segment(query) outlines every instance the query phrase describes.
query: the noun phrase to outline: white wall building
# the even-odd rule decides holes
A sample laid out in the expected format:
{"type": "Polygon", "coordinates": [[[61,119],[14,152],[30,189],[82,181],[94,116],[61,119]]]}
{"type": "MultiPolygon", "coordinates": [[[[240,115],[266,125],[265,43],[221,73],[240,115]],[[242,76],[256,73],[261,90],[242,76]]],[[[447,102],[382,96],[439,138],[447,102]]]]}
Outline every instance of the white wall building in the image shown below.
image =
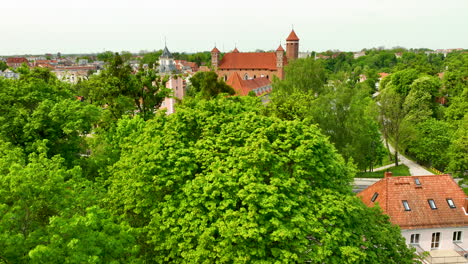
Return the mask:
{"type": "Polygon", "coordinates": [[[450,175],[411,176],[393,177],[387,172],[385,177],[358,194],[366,205],[371,207],[378,203],[385,214],[389,215],[391,222],[400,226],[402,234],[409,246],[414,247],[420,255],[428,251],[428,255],[424,259],[424,263],[468,263],[468,203],[467,196],[450,175]]]}

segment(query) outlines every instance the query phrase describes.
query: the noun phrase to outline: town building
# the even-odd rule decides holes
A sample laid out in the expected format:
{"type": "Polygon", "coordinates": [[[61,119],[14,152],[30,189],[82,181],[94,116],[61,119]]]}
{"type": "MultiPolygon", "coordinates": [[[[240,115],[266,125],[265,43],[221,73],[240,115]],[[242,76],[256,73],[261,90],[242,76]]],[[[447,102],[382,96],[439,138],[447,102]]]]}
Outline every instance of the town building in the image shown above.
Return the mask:
{"type": "Polygon", "coordinates": [[[2,77],[8,79],[19,79],[20,75],[19,73],[16,73],[9,69],[4,70],[6,71],[1,71],[0,69],[0,77],[2,77]]]}
{"type": "Polygon", "coordinates": [[[88,76],[91,72],[95,72],[97,69],[97,67],[92,65],[90,66],[62,66],[54,67],[52,71],[51,72],[55,74],[59,80],[75,84],[79,82],[80,81],[87,80],[88,76]]]}
{"type": "Polygon", "coordinates": [[[215,72],[226,81],[236,72],[242,79],[246,80],[265,77],[271,81],[274,75],[280,79],[284,79],[284,66],[290,61],[298,58],[299,52],[299,39],[293,29],[286,40],[286,53],[281,45],[277,48],[275,52],[241,52],[236,48],[231,52],[225,54],[221,60],[220,57],[220,51],[215,47],[211,52],[211,63],[215,72]]]}
{"type": "Polygon", "coordinates": [[[236,71],[227,79],[226,83],[234,89],[237,95],[245,96],[252,92],[257,96],[261,96],[267,93],[271,92],[272,88],[270,80],[265,77],[261,77],[253,79],[247,79],[249,80],[242,79],[240,75],[236,71]]]}
{"type": "Polygon", "coordinates": [[[166,114],[171,114],[175,112],[175,106],[177,102],[177,101],[182,100],[186,93],[186,83],[184,79],[180,77],[171,76],[167,82],[166,83],[166,88],[171,89],[173,94],[171,97],[166,97],[162,103],[160,107],[160,109],[166,109],[166,114]]]}
{"type": "Polygon", "coordinates": [[[176,72],[177,71],[173,56],[172,55],[169,51],[166,45],[165,47],[162,54],[159,58],[159,73],[164,75],[165,74],[171,74],[176,72]]]}
{"type": "Polygon", "coordinates": [[[418,253],[424,256],[424,252],[429,252],[428,256],[424,258],[425,263],[468,263],[465,258],[468,246],[468,201],[467,196],[450,175],[411,176],[397,177],[392,177],[391,172],[386,172],[384,178],[357,194],[367,206],[372,207],[378,204],[385,214],[389,216],[392,223],[400,226],[402,234],[408,245],[414,247],[418,253]]]}
{"type": "Polygon", "coordinates": [[[15,69],[19,67],[24,63],[28,65],[29,62],[26,58],[22,57],[9,57],[6,62],[7,66],[15,69]]]}

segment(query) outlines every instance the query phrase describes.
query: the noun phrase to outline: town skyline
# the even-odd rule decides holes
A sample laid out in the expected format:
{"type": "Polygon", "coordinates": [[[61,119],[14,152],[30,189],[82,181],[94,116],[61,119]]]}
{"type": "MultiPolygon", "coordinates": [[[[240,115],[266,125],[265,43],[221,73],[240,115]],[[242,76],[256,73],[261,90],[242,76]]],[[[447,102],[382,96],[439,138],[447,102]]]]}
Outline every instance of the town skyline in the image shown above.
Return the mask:
{"type": "Polygon", "coordinates": [[[102,1],[95,3],[89,0],[80,1],[80,3],[64,3],[54,0],[47,0],[37,3],[27,0],[4,3],[0,33],[6,41],[0,46],[0,54],[6,56],[22,54],[40,54],[60,52],[64,54],[97,53],[107,50],[138,52],[144,50],[150,51],[164,48],[165,41],[172,52],[187,52],[210,51],[215,45],[223,52],[228,52],[237,47],[240,51],[275,50],[280,43],[284,45],[285,39],[293,26],[301,41],[300,51],[324,51],[329,50],[358,51],[365,48],[381,47],[390,48],[394,47],[439,49],[460,48],[468,48],[468,35],[463,33],[468,26],[465,14],[468,9],[468,2],[461,0],[451,0],[444,3],[435,0],[421,1],[388,1],[358,0],[351,3],[339,0],[311,4],[306,1],[273,2],[261,1],[250,2],[245,0],[237,1],[235,5],[231,3],[220,3],[210,0],[191,2],[186,1],[155,3],[145,0],[128,1],[122,0],[110,2],[102,1]],[[15,19],[21,13],[21,20],[15,19]]]}

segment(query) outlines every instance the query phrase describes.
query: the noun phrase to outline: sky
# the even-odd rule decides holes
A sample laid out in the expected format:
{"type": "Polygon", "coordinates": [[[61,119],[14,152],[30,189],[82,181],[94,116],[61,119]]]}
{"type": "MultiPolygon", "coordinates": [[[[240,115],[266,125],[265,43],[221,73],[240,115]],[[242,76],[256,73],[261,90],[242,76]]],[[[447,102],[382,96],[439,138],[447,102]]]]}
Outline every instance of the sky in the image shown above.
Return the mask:
{"type": "Polygon", "coordinates": [[[0,55],[60,53],[98,53],[106,50],[139,52],[143,50],[150,51],[164,48],[165,39],[170,52],[194,52],[211,50],[215,45],[225,53],[237,47],[240,51],[275,50],[281,42],[283,46],[292,26],[300,39],[300,51],[324,51],[329,50],[358,51],[364,48],[402,46],[408,48],[468,48],[468,0],[289,0],[285,1],[269,0],[238,0],[234,1],[218,0],[85,0],[65,1],[61,0],[16,0],[2,2],[0,6],[0,55]]]}

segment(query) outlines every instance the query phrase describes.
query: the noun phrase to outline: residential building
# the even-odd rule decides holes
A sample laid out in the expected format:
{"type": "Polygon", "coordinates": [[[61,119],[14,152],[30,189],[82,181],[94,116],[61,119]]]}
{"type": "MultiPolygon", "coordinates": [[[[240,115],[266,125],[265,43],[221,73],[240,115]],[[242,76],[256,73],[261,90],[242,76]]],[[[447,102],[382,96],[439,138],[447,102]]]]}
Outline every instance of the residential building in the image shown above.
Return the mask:
{"type": "Polygon", "coordinates": [[[76,84],[80,81],[89,79],[88,78],[88,76],[91,71],[96,71],[98,67],[94,66],[56,66],[51,72],[55,74],[59,80],[61,80],[67,82],[76,84]]]}
{"type": "Polygon", "coordinates": [[[10,67],[15,69],[21,66],[23,63],[28,64],[29,62],[26,58],[22,57],[9,57],[11,58],[7,58],[6,64],[10,67]]]}
{"type": "Polygon", "coordinates": [[[198,71],[198,66],[195,62],[191,62],[183,60],[174,60],[177,71],[185,73],[194,73],[198,71]]]}
{"type": "Polygon", "coordinates": [[[167,82],[166,83],[166,88],[168,88],[172,90],[173,94],[174,95],[170,97],[166,97],[162,103],[160,109],[167,109],[166,114],[171,114],[175,112],[175,106],[178,100],[182,100],[185,95],[186,89],[186,84],[183,78],[171,76],[167,82]]]}
{"type": "Polygon", "coordinates": [[[11,69],[6,69],[6,70],[2,72],[0,69],[0,77],[3,77],[7,79],[19,79],[20,75],[19,73],[16,73],[10,70],[11,69]]]}
{"type": "Polygon", "coordinates": [[[293,29],[286,40],[286,53],[281,44],[275,52],[241,52],[236,48],[231,52],[225,54],[221,60],[220,57],[220,51],[215,47],[211,52],[211,63],[216,73],[226,81],[227,81],[232,74],[236,73],[246,80],[264,77],[271,80],[275,75],[280,79],[284,79],[284,66],[290,61],[298,58],[299,52],[299,39],[293,29]]]}
{"type": "Polygon", "coordinates": [[[384,178],[357,194],[367,206],[372,207],[378,204],[385,214],[389,216],[392,223],[400,226],[402,234],[409,246],[415,247],[418,253],[429,252],[428,256],[423,260],[427,263],[468,263],[464,257],[468,252],[468,208],[468,201],[467,196],[450,175],[411,176],[397,177],[392,177],[391,172],[387,172],[384,178]]]}

